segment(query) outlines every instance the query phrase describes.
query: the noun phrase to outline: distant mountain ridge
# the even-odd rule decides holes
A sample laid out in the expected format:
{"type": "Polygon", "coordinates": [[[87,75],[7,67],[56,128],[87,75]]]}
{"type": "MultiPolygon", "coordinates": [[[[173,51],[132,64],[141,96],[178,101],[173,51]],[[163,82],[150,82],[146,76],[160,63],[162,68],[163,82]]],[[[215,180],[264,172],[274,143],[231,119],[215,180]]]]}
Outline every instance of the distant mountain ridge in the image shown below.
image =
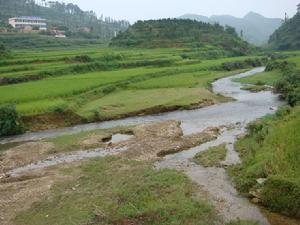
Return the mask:
{"type": "Polygon", "coordinates": [[[257,13],[253,12],[250,12],[242,18],[238,18],[233,16],[227,15],[214,15],[210,17],[203,16],[194,14],[186,14],[179,17],[181,19],[188,19],[200,21],[210,23],[218,23],[223,26],[227,25],[235,28],[239,34],[243,29],[243,38],[247,41],[253,44],[258,45],[263,45],[267,43],[271,34],[282,25],[283,20],[278,18],[267,18],[257,13]]]}

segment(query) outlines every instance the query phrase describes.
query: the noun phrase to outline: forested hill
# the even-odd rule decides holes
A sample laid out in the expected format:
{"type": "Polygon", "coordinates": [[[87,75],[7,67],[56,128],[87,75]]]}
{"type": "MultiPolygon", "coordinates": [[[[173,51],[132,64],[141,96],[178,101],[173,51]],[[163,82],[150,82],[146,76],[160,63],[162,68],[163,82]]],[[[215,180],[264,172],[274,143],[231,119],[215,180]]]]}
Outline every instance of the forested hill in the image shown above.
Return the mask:
{"type": "Polygon", "coordinates": [[[102,16],[98,18],[94,11],[84,11],[80,9],[77,5],[73,4],[67,4],[55,1],[37,0],[0,0],[0,27],[6,27],[8,18],[18,16],[37,16],[42,17],[48,20],[49,27],[57,27],[62,30],[65,30],[74,35],[76,33],[77,35],[81,33],[87,37],[96,37],[104,39],[109,39],[113,37],[115,33],[126,29],[130,24],[126,21],[117,21],[112,19],[108,17],[104,18],[102,16]],[[92,32],[81,32],[87,29],[92,32]]]}
{"type": "Polygon", "coordinates": [[[139,21],[130,27],[124,32],[119,33],[118,36],[113,39],[111,43],[112,46],[143,47],[148,48],[171,47],[206,47],[229,51],[234,54],[239,55],[248,54],[252,47],[246,42],[240,39],[234,28],[228,27],[225,28],[217,24],[212,25],[207,23],[199,22],[190,20],[172,19],[163,19],[159,20],[139,21]]]}
{"type": "Polygon", "coordinates": [[[272,34],[269,41],[269,45],[272,49],[281,50],[300,50],[300,13],[297,13],[294,17],[288,20],[279,28],[272,34]]]}

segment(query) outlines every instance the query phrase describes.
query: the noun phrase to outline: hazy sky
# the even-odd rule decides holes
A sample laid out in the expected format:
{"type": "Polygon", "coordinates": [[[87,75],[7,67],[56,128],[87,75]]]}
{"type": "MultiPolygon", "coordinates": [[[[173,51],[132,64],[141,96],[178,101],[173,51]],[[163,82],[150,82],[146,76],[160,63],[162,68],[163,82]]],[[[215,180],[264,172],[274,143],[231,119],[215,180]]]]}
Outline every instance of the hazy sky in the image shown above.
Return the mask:
{"type": "Polygon", "coordinates": [[[162,18],[171,17],[177,17],[186,13],[193,13],[208,16],[213,15],[228,14],[239,17],[243,17],[248,11],[253,11],[261,14],[267,17],[276,17],[283,18],[286,11],[291,16],[296,13],[296,6],[300,1],[300,0],[62,0],[60,1],[78,4],[83,10],[93,10],[99,15],[104,14],[104,16],[109,16],[116,19],[125,19],[133,22],[137,20],[162,18]]]}

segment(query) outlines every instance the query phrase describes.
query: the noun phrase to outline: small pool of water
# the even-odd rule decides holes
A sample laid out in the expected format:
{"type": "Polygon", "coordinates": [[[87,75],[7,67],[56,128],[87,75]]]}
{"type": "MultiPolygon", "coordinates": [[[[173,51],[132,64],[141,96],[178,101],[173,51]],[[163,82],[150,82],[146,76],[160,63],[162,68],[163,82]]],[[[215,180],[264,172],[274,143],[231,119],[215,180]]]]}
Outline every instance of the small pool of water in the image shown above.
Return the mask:
{"type": "Polygon", "coordinates": [[[113,144],[124,141],[131,139],[133,136],[134,135],[119,134],[114,134],[109,142],[113,143],[113,144]]]}

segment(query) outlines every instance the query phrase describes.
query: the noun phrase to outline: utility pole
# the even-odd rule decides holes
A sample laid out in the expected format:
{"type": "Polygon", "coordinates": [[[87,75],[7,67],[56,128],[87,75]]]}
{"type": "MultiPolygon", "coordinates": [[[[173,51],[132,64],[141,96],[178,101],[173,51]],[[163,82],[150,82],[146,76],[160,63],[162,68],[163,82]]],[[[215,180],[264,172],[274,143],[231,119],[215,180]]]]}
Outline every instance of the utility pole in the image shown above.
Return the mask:
{"type": "Polygon", "coordinates": [[[241,30],[240,33],[240,37],[243,38],[244,36],[243,30],[241,30]]]}
{"type": "Polygon", "coordinates": [[[285,14],[285,22],[287,22],[288,18],[288,16],[286,12],[285,14]]]}

